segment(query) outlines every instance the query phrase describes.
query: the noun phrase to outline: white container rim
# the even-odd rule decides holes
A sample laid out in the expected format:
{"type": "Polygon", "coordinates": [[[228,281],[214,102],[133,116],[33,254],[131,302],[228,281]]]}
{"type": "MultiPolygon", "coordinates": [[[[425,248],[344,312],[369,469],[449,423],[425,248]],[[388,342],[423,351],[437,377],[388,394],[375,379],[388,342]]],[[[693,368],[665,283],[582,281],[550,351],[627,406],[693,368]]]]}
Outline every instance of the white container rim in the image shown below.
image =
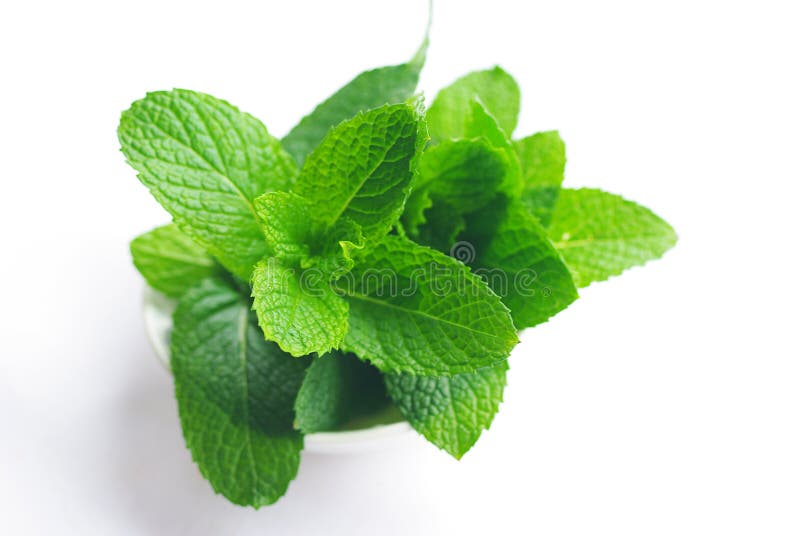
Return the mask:
{"type": "MultiPolygon", "coordinates": [[[[391,439],[408,434],[414,429],[405,421],[395,423],[380,425],[362,429],[330,432],[321,432],[304,435],[304,451],[314,453],[340,453],[368,450],[391,439]]],[[[147,336],[155,353],[165,370],[169,371],[169,335],[172,328],[172,315],[177,302],[145,285],[143,300],[143,317],[147,336]]]]}

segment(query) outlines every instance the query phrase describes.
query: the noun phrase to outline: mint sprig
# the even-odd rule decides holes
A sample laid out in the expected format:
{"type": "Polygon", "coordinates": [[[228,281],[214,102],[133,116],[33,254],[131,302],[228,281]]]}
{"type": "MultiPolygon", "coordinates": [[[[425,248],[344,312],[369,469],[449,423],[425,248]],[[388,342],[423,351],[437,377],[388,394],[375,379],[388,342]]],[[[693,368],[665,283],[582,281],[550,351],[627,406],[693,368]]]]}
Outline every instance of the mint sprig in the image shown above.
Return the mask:
{"type": "Polygon", "coordinates": [[[140,178],[175,221],[137,237],[130,245],[134,263],[149,285],[178,301],[171,338],[171,362],[181,424],[191,455],[214,489],[236,504],[258,507],[277,501],[297,473],[304,434],[348,428],[388,418],[405,418],[424,438],[460,459],[489,427],[502,401],[510,353],[518,341],[518,331],[549,320],[578,297],[577,289],[663,255],[676,242],[675,230],[648,209],[615,195],[592,189],[562,189],[566,160],[565,143],[555,131],[514,139],[521,93],[512,76],[498,67],[468,74],[439,92],[427,112],[415,92],[427,50],[427,37],[411,62],[363,72],[315,109],[279,142],[259,120],[222,100],[186,89],[150,93],[122,114],[118,133],[123,153],[140,178]]]}

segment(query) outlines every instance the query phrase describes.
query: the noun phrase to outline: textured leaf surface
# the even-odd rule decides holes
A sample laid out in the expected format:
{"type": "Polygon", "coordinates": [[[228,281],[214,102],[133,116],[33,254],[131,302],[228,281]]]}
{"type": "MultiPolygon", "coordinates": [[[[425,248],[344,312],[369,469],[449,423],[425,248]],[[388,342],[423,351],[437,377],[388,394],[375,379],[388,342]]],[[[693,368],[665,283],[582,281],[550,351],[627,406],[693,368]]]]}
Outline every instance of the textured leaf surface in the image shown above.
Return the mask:
{"type": "Polygon", "coordinates": [[[508,310],[482,280],[470,273],[462,263],[441,253],[414,243],[404,237],[389,235],[372,250],[359,258],[352,272],[336,282],[350,305],[349,329],[342,348],[370,362],[384,372],[407,372],[432,375],[448,375],[470,371],[499,362],[506,358],[518,341],[508,310]]]}
{"type": "Polygon", "coordinates": [[[477,97],[496,120],[507,137],[511,137],[516,126],[520,103],[520,91],[514,79],[500,67],[487,70],[473,72],[457,80],[449,86],[441,90],[431,105],[426,117],[430,134],[434,140],[467,137],[467,125],[472,113],[472,104],[477,97]]]}
{"type": "Polygon", "coordinates": [[[403,103],[413,96],[418,82],[420,72],[424,64],[428,41],[426,37],[422,46],[410,63],[380,68],[364,72],[360,74],[319,105],[283,138],[282,144],[301,166],[305,158],[317,147],[331,128],[361,112],[388,104],[403,103]]]}
{"type": "Polygon", "coordinates": [[[385,408],[388,402],[387,396],[382,376],[378,370],[353,355],[334,351],[314,360],[308,369],[295,403],[295,427],[306,433],[336,430],[349,421],[385,408]]]}
{"type": "Polygon", "coordinates": [[[521,329],[539,324],[565,308],[578,297],[569,269],[547,237],[547,233],[535,218],[516,202],[507,203],[500,200],[470,217],[464,239],[475,246],[476,256],[474,272],[485,278],[490,286],[510,309],[517,329],[521,329]]]}
{"type": "Polygon", "coordinates": [[[560,195],[551,219],[549,234],[554,243],[573,272],[578,286],[582,287],[596,281],[603,281],[632,267],[660,257],[677,242],[677,236],[671,226],[648,209],[622,197],[595,189],[563,189],[560,195]]]}
{"type": "Polygon", "coordinates": [[[340,296],[334,293],[325,274],[314,270],[299,270],[288,267],[273,257],[258,264],[252,277],[254,306],[260,325],[267,340],[275,341],[281,349],[295,356],[317,353],[321,355],[339,346],[347,330],[348,305],[340,296]]]}
{"type": "Polygon", "coordinates": [[[190,290],[182,297],[175,313],[171,344],[171,363],[181,424],[187,445],[202,474],[217,492],[238,505],[261,506],[272,503],[282,496],[296,474],[303,444],[302,436],[292,430],[293,402],[302,381],[308,361],[295,359],[280,351],[276,344],[265,341],[245,298],[223,283],[208,279],[190,290]]]}
{"type": "Polygon", "coordinates": [[[122,114],[118,132],[123,152],[141,180],[182,229],[233,273],[247,281],[255,263],[266,254],[266,248],[253,207],[253,200],[265,191],[288,189],[297,172],[293,160],[268,133],[263,124],[253,117],[240,111],[226,102],[207,95],[185,90],[150,93],[122,114]]]}
{"type": "Polygon", "coordinates": [[[174,224],[169,224],[155,229],[134,239],[130,246],[134,264],[150,286],[168,296],[178,298],[192,286],[204,279],[221,271],[214,259],[174,224]]]}
{"type": "Polygon", "coordinates": [[[415,429],[432,443],[459,459],[475,444],[484,429],[488,429],[502,401],[508,366],[505,361],[494,366],[483,368],[471,373],[459,374],[449,377],[416,376],[408,374],[387,374],[385,380],[389,394],[404,416],[415,429]]]}
{"type": "Polygon", "coordinates": [[[523,181],[525,190],[521,197],[522,201],[526,208],[538,218],[543,225],[547,226],[557,199],[564,177],[566,162],[566,154],[565,145],[557,131],[549,131],[535,134],[514,142],[514,146],[517,152],[521,165],[523,181]]]}
{"type": "Polygon", "coordinates": [[[269,192],[255,199],[255,209],[262,223],[262,231],[272,254],[280,259],[297,260],[308,256],[310,251],[310,244],[313,232],[311,216],[312,207],[308,201],[294,194],[287,192],[269,192]]]}
{"type": "Polygon", "coordinates": [[[359,225],[367,242],[381,238],[398,219],[408,193],[414,169],[412,163],[425,140],[423,120],[413,105],[401,104],[381,107],[358,115],[334,128],[306,161],[293,190],[297,194],[308,200],[314,207],[312,215],[323,229],[333,228],[341,218],[347,218],[359,225]]]}
{"type": "Polygon", "coordinates": [[[322,103],[310,114],[302,119],[282,141],[283,145],[299,164],[317,147],[331,128],[361,112],[387,104],[401,103],[413,96],[419,78],[419,70],[408,64],[384,67],[364,72],[360,74],[322,103]]]}
{"type": "Polygon", "coordinates": [[[448,203],[459,213],[471,212],[485,205],[494,198],[506,174],[506,163],[501,152],[491,146],[486,140],[475,140],[447,140],[427,149],[422,155],[419,165],[419,176],[416,187],[420,189],[426,188],[434,202],[434,210],[437,203],[448,203]]]}

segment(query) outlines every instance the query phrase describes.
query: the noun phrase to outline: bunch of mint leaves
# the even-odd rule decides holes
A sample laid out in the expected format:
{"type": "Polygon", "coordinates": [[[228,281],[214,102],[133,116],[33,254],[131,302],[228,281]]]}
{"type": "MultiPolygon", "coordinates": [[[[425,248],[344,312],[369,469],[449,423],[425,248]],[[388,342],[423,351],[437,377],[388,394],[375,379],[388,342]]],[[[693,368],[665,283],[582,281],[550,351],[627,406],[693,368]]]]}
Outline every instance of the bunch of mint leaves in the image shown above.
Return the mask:
{"type": "Polygon", "coordinates": [[[260,121],[218,98],[184,89],[150,93],[122,114],[118,134],[126,160],[175,221],[136,238],[131,245],[134,263],[151,287],[178,301],[171,338],[171,366],[183,435],[192,456],[214,489],[234,503],[257,507],[273,503],[283,495],[298,470],[304,435],[403,418],[432,443],[460,459],[489,426],[502,400],[509,357],[519,331],[546,321],[578,298],[577,289],[663,255],[677,240],[671,227],[647,209],[603,190],[561,188],[566,160],[564,144],[556,131],[514,139],[521,92],[513,78],[500,68],[473,72],[440,91],[427,110],[415,92],[428,40],[409,63],[363,72],[316,108],[280,141],[272,136],[260,121]]]}

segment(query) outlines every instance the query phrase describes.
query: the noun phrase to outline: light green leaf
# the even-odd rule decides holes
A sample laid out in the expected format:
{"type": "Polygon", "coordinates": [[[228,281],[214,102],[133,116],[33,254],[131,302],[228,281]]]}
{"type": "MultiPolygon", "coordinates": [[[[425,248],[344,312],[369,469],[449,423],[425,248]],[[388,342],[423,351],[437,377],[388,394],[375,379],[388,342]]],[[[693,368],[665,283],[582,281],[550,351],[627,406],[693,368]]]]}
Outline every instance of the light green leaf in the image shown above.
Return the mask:
{"type": "Polygon", "coordinates": [[[415,91],[421,70],[424,64],[428,45],[427,33],[422,45],[410,62],[399,65],[379,68],[361,73],[326,100],[316,107],[314,111],[302,119],[282,141],[284,147],[294,157],[298,164],[302,165],[305,159],[320,143],[331,128],[361,112],[388,104],[402,103],[412,97],[415,91]]]}
{"type": "Polygon", "coordinates": [[[471,373],[459,374],[449,377],[416,376],[408,374],[386,374],[385,379],[389,394],[404,416],[415,429],[433,444],[459,459],[476,443],[483,430],[488,429],[502,401],[508,366],[505,361],[491,367],[483,368],[471,373]]]}
{"type": "Polygon", "coordinates": [[[566,162],[566,150],[564,142],[557,131],[548,131],[535,134],[513,142],[521,164],[525,186],[527,188],[552,187],[560,187],[563,181],[566,162]]]}
{"type": "Polygon", "coordinates": [[[383,410],[389,404],[382,377],[378,370],[352,355],[334,351],[314,360],[308,370],[295,402],[295,427],[306,433],[336,430],[354,419],[383,410]]]}
{"type": "Polygon", "coordinates": [[[554,207],[563,181],[566,162],[565,144],[557,131],[549,131],[535,134],[514,142],[514,146],[518,155],[522,167],[523,179],[525,190],[521,197],[522,202],[541,222],[544,226],[548,225],[554,207]]]}
{"type": "Polygon", "coordinates": [[[354,256],[366,247],[366,242],[360,226],[348,218],[343,217],[326,233],[320,237],[319,241],[322,245],[313,251],[319,251],[318,255],[301,264],[306,268],[316,268],[331,276],[330,280],[335,280],[340,274],[345,273],[351,269],[354,263],[354,256]]]}
{"type": "Polygon", "coordinates": [[[593,282],[605,280],[612,276],[618,275],[627,269],[660,257],[677,242],[677,236],[671,226],[648,209],[619,196],[594,189],[563,189],[560,195],[551,219],[549,234],[555,246],[561,253],[568,266],[573,270],[577,285],[582,288],[593,282]]]}
{"type": "Polygon", "coordinates": [[[347,330],[348,322],[348,305],[330,286],[328,275],[322,271],[313,269],[301,270],[288,267],[275,258],[269,258],[257,265],[252,278],[254,306],[260,325],[267,340],[275,341],[281,349],[295,356],[317,353],[321,355],[339,346],[347,330]]]}
{"type": "Polygon", "coordinates": [[[342,350],[354,352],[359,358],[367,360],[384,372],[406,372],[425,375],[448,375],[472,371],[504,360],[518,341],[508,310],[482,280],[473,275],[461,262],[399,236],[389,235],[372,250],[360,256],[352,271],[335,282],[350,306],[349,330],[342,346],[342,350]]]}
{"type": "Polygon", "coordinates": [[[451,138],[467,138],[467,127],[472,111],[472,103],[477,96],[490,114],[494,117],[506,136],[510,138],[516,126],[520,103],[520,91],[514,79],[499,66],[492,69],[473,72],[457,80],[449,86],[441,90],[431,105],[426,117],[430,134],[435,141],[451,138]]]}
{"type": "Polygon", "coordinates": [[[253,207],[253,199],[267,191],[287,189],[298,172],[292,158],[282,150],[278,141],[269,135],[261,122],[224,101],[207,95],[186,90],[150,93],[122,114],[118,132],[123,151],[130,165],[138,171],[140,179],[162,205],[174,218],[180,228],[236,275],[247,281],[254,264],[266,254],[266,248],[253,207]]]}
{"type": "Polygon", "coordinates": [[[255,199],[255,209],[262,223],[262,229],[267,243],[273,255],[280,259],[295,261],[305,258],[310,254],[310,244],[312,240],[313,230],[311,215],[312,207],[308,201],[292,193],[286,192],[269,192],[255,199]]]}
{"type": "Polygon", "coordinates": [[[460,214],[471,212],[485,205],[494,198],[506,175],[506,162],[502,153],[482,138],[474,140],[446,140],[435,146],[428,148],[421,157],[418,170],[419,176],[414,187],[421,190],[426,188],[434,202],[434,209],[438,203],[448,203],[460,214]]]}
{"type": "Polygon", "coordinates": [[[424,122],[414,104],[389,105],[362,113],[334,128],[305,162],[293,191],[308,200],[314,208],[311,215],[321,229],[332,229],[341,218],[347,218],[359,225],[367,243],[380,239],[398,219],[408,194],[417,155],[425,141],[424,122]]]}
{"type": "Polygon", "coordinates": [[[471,115],[467,122],[466,129],[466,137],[471,138],[484,137],[494,148],[498,149],[504,160],[506,172],[500,189],[511,198],[518,198],[523,188],[520,162],[514,147],[495,119],[479,99],[475,98],[471,104],[471,115]]]}
{"type": "Polygon", "coordinates": [[[314,209],[306,199],[289,192],[270,192],[256,199],[255,204],[258,215],[263,221],[262,230],[274,256],[282,261],[288,266],[299,266],[303,268],[316,268],[327,274],[334,276],[341,271],[348,271],[352,266],[354,252],[362,249],[365,245],[363,234],[359,225],[345,217],[339,219],[334,226],[322,234],[315,225],[312,216],[314,209]]]}
{"type": "Polygon", "coordinates": [[[168,296],[178,298],[192,286],[205,278],[223,272],[215,260],[173,223],[155,229],[136,238],[129,244],[134,264],[150,286],[168,296]]]}
{"type": "Polygon", "coordinates": [[[303,442],[302,436],[292,430],[293,402],[302,381],[308,361],[294,359],[280,351],[275,344],[265,341],[245,298],[222,282],[207,279],[187,292],[181,299],[175,312],[171,343],[171,363],[181,424],[187,445],[202,474],[217,492],[236,504],[257,507],[273,503],[283,495],[297,471],[303,442]]]}
{"type": "Polygon", "coordinates": [[[467,230],[461,238],[474,246],[476,255],[473,272],[483,277],[511,311],[517,329],[531,327],[543,322],[565,308],[578,297],[569,269],[547,237],[547,233],[534,216],[530,215],[520,203],[499,200],[469,217],[467,230]]]}

